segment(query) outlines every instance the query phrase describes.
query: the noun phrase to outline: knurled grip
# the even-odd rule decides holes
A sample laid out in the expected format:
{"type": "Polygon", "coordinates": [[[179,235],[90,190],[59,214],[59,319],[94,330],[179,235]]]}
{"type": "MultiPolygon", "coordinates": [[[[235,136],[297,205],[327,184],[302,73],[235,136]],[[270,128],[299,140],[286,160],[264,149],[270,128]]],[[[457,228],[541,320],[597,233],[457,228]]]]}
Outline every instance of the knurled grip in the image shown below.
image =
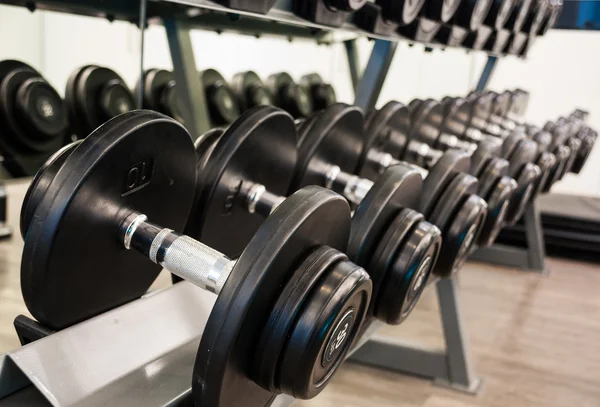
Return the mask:
{"type": "Polygon", "coordinates": [[[219,252],[187,236],[182,236],[169,231],[157,235],[152,244],[153,248],[158,247],[155,257],[159,264],[172,273],[206,290],[219,294],[232,270],[235,263],[219,252]]]}

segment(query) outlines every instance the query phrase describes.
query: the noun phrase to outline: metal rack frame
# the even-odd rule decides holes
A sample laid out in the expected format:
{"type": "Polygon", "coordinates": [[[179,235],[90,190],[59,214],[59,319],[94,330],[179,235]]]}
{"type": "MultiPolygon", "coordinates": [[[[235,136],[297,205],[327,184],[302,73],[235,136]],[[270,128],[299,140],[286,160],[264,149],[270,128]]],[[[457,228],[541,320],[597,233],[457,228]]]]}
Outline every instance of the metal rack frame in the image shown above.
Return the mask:
{"type": "MultiPolygon", "coordinates": [[[[524,215],[524,219],[526,238],[526,249],[519,248],[501,244],[495,244],[490,247],[485,248],[481,248],[470,257],[473,260],[496,264],[511,267],[517,267],[523,270],[544,274],[548,273],[545,261],[546,254],[545,249],[545,241],[542,228],[541,217],[535,200],[532,200],[527,209],[524,215]]],[[[480,78],[476,87],[476,91],[483,91],[487,86],[497,62],[496,56],[489,56],[480,78]]]]}

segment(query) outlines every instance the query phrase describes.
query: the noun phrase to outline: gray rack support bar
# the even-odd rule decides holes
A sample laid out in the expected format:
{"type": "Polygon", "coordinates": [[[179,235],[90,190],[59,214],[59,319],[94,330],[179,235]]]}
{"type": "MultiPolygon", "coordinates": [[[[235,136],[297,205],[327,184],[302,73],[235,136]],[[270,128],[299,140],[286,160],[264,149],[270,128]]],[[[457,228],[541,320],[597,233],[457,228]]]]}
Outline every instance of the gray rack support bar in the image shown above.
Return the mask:
{"type": "Polygon", "coordinates": [[[359,363],[433,379],[435,384],[445,386],[456,390],[474,394],[478,392],[481,386],[481,380],[476,375],[471,355],[471,350],[466,329],[459,302],[459,291],[455,278],[437,280],[436,286],[445,344],[445,349],[441,350],[420,348],[400,342],[376,336],[366,343],[353,354],[350,360],[359,363]]]}

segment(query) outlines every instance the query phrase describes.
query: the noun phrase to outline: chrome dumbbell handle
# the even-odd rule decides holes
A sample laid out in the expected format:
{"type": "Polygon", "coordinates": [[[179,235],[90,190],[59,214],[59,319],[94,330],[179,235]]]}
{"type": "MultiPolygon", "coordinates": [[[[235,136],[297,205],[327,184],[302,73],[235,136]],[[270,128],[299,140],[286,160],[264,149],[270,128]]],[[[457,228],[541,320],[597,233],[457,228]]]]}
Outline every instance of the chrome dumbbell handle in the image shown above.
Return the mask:
{"type": "Polygon", "coordinates": [[[350,174],[347,173],[341,170],[339,166],[331,165],[325,172],[325,187],[329,188],[345,197],[350,202],[357,205],[361,203],[374,184],[373,181],[350,174]]]}
{"type": "Polygon", "coordinates": [[[128,216],[119,231],[119,241],[128,250],[133,249],[146,256],[155,263],[160,265],[170,272],[195,285],[208,291],[219,294],[234,267],[235,262],[219,252],[187,236],[177,234],[172,229],[162,228],[147,221],[146,215],[134,213],[128,216]]]}

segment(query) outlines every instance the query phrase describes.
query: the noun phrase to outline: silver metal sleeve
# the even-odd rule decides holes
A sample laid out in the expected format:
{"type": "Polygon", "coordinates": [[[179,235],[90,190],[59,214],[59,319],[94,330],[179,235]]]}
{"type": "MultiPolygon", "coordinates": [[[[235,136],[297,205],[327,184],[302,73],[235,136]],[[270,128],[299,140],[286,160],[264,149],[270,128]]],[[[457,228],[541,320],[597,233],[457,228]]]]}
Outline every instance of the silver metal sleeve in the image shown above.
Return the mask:
{"type": "Polygon", "coordinates": [[[467,129],[464,134],[464,138],[469,141],[475,143],[477,143],[482,140],[483,135],[482,134],[480,130],[473,128],[467,128],[467,129]]]}
{"type": "Polygon", "coordinates": [[[158,233],[151,246],[156,247],[155,252],[150,254],[150,258],[172,273],[206,290],[219,294],[231,272],[235,263],[219,252],[187,236],[180,236],[167,229],[163,229],[163,233],[158,233]]]}
{"type": "Polygon", "coordinates": [[[356,205],[360,204],[374,184],[372,181],[344,172],[337,166],[332,165],[325,174],[325,186],[330,189],[344,196],[347,200],[356,205]]]}

